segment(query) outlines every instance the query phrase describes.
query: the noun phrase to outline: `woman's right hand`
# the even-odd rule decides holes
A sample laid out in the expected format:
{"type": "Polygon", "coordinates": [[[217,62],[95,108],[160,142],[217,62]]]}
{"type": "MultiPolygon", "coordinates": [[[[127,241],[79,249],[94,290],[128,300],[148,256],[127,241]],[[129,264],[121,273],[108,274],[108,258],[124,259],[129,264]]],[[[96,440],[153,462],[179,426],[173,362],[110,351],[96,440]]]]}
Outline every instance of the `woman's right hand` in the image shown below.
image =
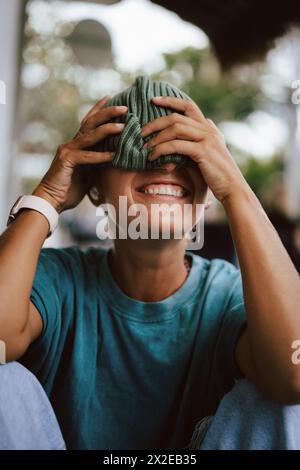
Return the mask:
{"type": "Polygon", "coordinates": [[[114,152],[97,152],[86,150],[105,138],[110,134],[116,134],[121,132],[125,124],[109,122],[112,118],[126,114],[127,106],[113,106],[101,109],[103,105],[107,102],[110,96],[105,96],[92,108],[82,121],[80,129],[73,139],[64,144],[60,145],[53,161],[49,169],[32,194],[43,198],[50,202],[58,212],[75,207],[84,197],[87,189],[84,183],[79,166],[85,164],[107,162],[113,159],[114,152]]]}

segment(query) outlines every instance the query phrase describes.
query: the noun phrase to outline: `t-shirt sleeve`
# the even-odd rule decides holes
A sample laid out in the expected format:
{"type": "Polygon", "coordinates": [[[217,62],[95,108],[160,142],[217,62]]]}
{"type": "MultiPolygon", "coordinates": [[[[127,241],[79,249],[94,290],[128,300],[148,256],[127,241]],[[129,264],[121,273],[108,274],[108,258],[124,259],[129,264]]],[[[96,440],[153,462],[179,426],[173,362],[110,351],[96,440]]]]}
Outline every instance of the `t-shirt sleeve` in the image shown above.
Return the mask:
{"type": "Polygon", "coordinates": [[[223,309],[221,322],[216,347],[216,355],[217,377],[219,377],[221,382],[220,387],[223,388],[224,384],[229,384],[236,379],[244,377],[236,362],[236,345],[242,331],[247,325],[246,314],[243,293],[242,281],[240,271],[234,268],[234,269],[229,275],[228,281],[231,287],[226,304],[223,309]]]}
{"type": "Polygon", "coordinates": [[[48,249],[46,248],[41,250],[36,271],[31,293],[30,300],[36,307],[40,313],[43,323],[42,337],[48,336],[50,338],[55,334],[55,330],[59,328],[61,307],[65,294],[67,279],[67,270],[64,264],[60,251],[56,249],[48,249]]]}
{"type": "Polygon", "coordinates": [[[43,326],[42,332],[39,338],[34,342],[30,346],[20,361],[39,377],[43,381],[46,377],[51,366],[56,362],[55,358],[59,358],[72,320],[72,308],[69,307],[72,303],[72,280],[70,262],[72,255],[63,249],[45,248],[40,252],[30,298],[31,302],[36,306],[42,318],[43,326]]]}

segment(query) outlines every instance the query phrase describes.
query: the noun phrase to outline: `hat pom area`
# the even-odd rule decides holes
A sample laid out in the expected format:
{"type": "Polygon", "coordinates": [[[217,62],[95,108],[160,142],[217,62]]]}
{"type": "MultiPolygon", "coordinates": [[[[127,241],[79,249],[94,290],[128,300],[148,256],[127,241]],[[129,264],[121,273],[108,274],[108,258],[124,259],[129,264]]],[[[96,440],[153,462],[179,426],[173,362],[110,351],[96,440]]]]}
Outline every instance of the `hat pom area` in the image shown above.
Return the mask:
{"type": "Polygon", "coordinates": [[[156,168],[165,163],[174,162],[182,166],[186,166],[189,157],[177,154],[162,155],[150,163],[147,158],[152,149],[147,148],[143,148],[144,143],[154,137],[155,133],[143,138],[141,134],[141,128],[149,122],[159,117],[168,115],[174,112],[169,108],[161,107],[151,102],[151,99],[155,96],[172,96],[187,99],[191,99],[189,96],[174,86],[166,82],[152,80],[144,75],[136,77],[135,83],[113,97],[105,103],[104,107],[123,105],[128,107],[128,111],[124,116],[113,118],[110,122],[123,122],[125,126],[122,132],[116,135],[110,135],[93,147],[92,150],[99,151],[115,151],[115,156],[111,163],[98,164],[97,167],[106,166],[111,166],[116,168],[141,170],[151,168],[156,168]]]}

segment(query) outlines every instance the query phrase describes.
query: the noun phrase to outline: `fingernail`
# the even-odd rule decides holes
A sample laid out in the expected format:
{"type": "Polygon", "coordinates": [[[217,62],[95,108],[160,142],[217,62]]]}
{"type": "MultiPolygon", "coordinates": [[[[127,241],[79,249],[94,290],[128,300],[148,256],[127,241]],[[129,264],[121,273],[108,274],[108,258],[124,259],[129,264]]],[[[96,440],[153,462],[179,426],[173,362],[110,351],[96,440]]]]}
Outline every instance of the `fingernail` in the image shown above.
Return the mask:
{"type": "Polygon", "coordinates": [[[122,123],[118,123],[116,124],[117,128],[123,129],[125,125],[122,123]]]}
{"type": "Polygon", "coordinates": [[[159,100],[163,97],[161,96],[156,96],[152,98],[155,99],[159,100]]]}
{"type": "Polygon", "coordinates": [[[126,106],[118,106],[118,108],[120,111],[124,111],[128,109],[128,107],[126,106]]]}

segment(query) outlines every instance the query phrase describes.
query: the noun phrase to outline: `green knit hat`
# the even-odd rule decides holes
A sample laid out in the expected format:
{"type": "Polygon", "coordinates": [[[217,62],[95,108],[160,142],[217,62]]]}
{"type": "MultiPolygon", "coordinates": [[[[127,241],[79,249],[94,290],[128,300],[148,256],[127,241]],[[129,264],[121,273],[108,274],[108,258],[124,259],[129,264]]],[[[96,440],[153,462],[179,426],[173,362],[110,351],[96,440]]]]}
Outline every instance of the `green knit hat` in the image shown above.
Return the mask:
{"type": "MultiPolygon", "coordinates": [[[[116,151],[113,161],[99,164],[100,167],[109,166],[126,169],[140,169],[155,168],[163,163],[172,162],[185,166],[189,157],[177,154],[162,155],[152,162],[147,161],[148,155],[152,149],[143,148],[144,143],[151,139],[156,134],[152,134],[143,139],[141,133],[141,128],[147,123],[158,117],[165,116],[175,111],[171,109],[159,106],[151,102],[151,98],[155,96],[171,96],[190,100],[190,97],[173,85],[162,81],[155,81],[146,76],[142,75],[137,77],[135,81],[132,85],[113,97],[103,106],[104,108],[117,105],[124,105],[128,107],[128,112],[123,116],[111,119],[111,122],[124,122],[125,126],[121,134],[114,135],[110,135],[93,147],[92,150],[97,151],[116,151]]],[[[98,165],[92,165],[94,169],[98,165]]]]}

